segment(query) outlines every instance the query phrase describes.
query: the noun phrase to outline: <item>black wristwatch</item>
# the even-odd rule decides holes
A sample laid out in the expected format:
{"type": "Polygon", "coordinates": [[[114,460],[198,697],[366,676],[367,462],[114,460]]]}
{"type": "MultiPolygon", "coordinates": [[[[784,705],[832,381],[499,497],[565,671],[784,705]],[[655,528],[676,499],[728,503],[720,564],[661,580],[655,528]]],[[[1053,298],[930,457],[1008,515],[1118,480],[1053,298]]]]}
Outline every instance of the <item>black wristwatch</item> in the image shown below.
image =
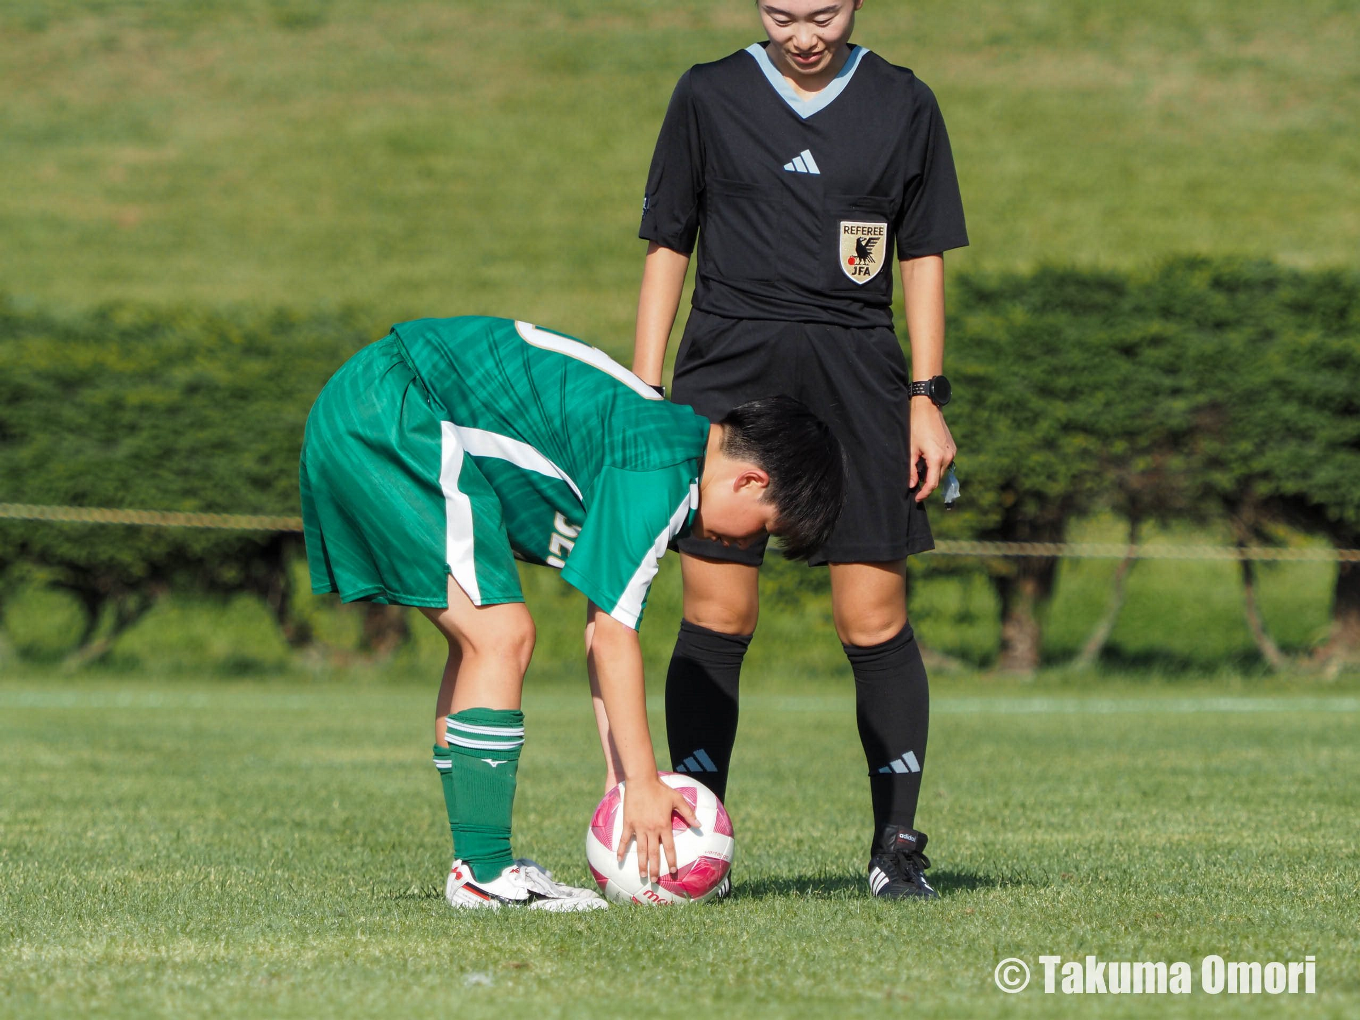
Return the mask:
{"type": "Polygon", "coordinates": [[[910,397],[927,396],[938,407],[944,407],[951,399],[952,388],[947,378],[943,375],[938,375],[928,380],[911,382],[909,390],[910,397]]]}
{"type": "Polygon", "coordinates": [[[655,390],[660,397],[664,399],[666,396],[666,389],[664,385],[660,384],[653,385],[649,384],[653,390],[655,390]]]}

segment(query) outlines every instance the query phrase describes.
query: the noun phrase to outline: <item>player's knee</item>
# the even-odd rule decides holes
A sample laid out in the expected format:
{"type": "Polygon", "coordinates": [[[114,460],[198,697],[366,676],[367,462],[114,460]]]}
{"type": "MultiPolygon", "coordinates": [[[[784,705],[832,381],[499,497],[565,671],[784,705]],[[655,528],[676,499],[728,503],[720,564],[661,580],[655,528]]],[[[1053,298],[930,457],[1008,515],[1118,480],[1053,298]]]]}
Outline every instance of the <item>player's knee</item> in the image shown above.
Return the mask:
{"type": "Polygon", "coordinates": [[[494,621],[489,621],[464,636],[462,642],[464,654],[482,656],[515,664],[521,674],[527,670],[533,653],[536,637],[535,625],[528,613],[524,612],[506,616],[494,621]]]}
{"type": "Polygon", "coordinates": [[[686,604],[684,611],[684,618],[693,624],[718,633],[737,635],[750,635],[754,633],[758,620],[758,603],[754,602],[748,604],[714,602],[703,602],[696,604],[686,604]]]}
{"type": "Polygon", "coordinates": [[[836,619],[836,628],[839,638],[843,644],[864,647],[868,647],[884,643],[898,635],[907,623],[905,614],[886,610],[860,614],[853,620],[836,619]]]}
{"type": "Polygon", "coordinates": [[[516,663],[521,673],[526,672],[531,661],[536,639],[536,630],[532,620],[527,615],[519,622],[503,637],[503,655],[516,663]]]}

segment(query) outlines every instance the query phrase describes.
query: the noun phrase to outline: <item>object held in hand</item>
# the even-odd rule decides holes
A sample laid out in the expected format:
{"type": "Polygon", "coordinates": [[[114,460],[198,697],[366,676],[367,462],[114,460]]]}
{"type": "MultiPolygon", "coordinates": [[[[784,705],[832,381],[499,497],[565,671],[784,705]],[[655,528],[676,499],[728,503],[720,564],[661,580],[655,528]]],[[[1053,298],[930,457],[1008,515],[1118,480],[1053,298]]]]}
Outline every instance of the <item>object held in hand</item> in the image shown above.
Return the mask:
{"type": "Polygon", "coordinates": [[[953,504],[957,501],[960,495],[960,487],[952,465],[946,471],[943,486],[943,497],[945,509],[952,509],[953,504]]]}

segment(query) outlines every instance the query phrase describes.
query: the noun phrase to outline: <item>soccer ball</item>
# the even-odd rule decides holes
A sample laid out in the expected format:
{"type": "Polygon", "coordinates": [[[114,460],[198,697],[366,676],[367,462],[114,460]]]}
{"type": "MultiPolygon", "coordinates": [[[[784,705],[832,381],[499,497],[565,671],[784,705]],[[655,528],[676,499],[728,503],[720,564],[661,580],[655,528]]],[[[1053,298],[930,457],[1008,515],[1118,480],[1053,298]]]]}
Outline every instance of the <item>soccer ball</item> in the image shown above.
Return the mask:
{"type": "Polygon", "coordinates": [[[731,865],[735,846],[732,824],[724,807],[712,791],[688,775],[664,772],[658,774],[664,783],[682,794],[693,810],[701,826],[691,830],[679,814],[672,815],[673,838],[677,859],[675,876],[664,872],[660,879],[648,882],[638,876],[636,842],[632,840],[621,864],[616,857],[622,830],[625,784],[621,782],[606,794],[594,813],[586,835],[588,865],[604,896],[613,903],[667,904],[701,902],[713,897],[731,865]]]}

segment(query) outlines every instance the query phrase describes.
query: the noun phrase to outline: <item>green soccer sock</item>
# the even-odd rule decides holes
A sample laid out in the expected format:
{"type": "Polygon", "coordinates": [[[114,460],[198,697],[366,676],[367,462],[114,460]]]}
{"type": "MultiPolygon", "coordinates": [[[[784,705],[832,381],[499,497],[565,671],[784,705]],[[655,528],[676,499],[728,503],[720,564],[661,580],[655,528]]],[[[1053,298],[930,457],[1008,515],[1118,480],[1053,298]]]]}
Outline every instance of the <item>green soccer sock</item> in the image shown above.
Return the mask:
{"type": "Polygon", "coordinates": [[[477,881],[491,881],[514,862],[511,847],[511,823],[519,757],[524,740],[523,714],[519,711],[473,708],[448,716],[446,734],[450,764],[446,789],[446,805],[450,805],[450,821],[456,854],[470,867],[477,881]]]}
{"type": "Polygon", "coordinates": [[[439,774],[448,818],[451,835],[456,831],[456,803],[454,794],[452,753],[448,748],[434,745],[433,750],[433,762],[439,774]]]}

